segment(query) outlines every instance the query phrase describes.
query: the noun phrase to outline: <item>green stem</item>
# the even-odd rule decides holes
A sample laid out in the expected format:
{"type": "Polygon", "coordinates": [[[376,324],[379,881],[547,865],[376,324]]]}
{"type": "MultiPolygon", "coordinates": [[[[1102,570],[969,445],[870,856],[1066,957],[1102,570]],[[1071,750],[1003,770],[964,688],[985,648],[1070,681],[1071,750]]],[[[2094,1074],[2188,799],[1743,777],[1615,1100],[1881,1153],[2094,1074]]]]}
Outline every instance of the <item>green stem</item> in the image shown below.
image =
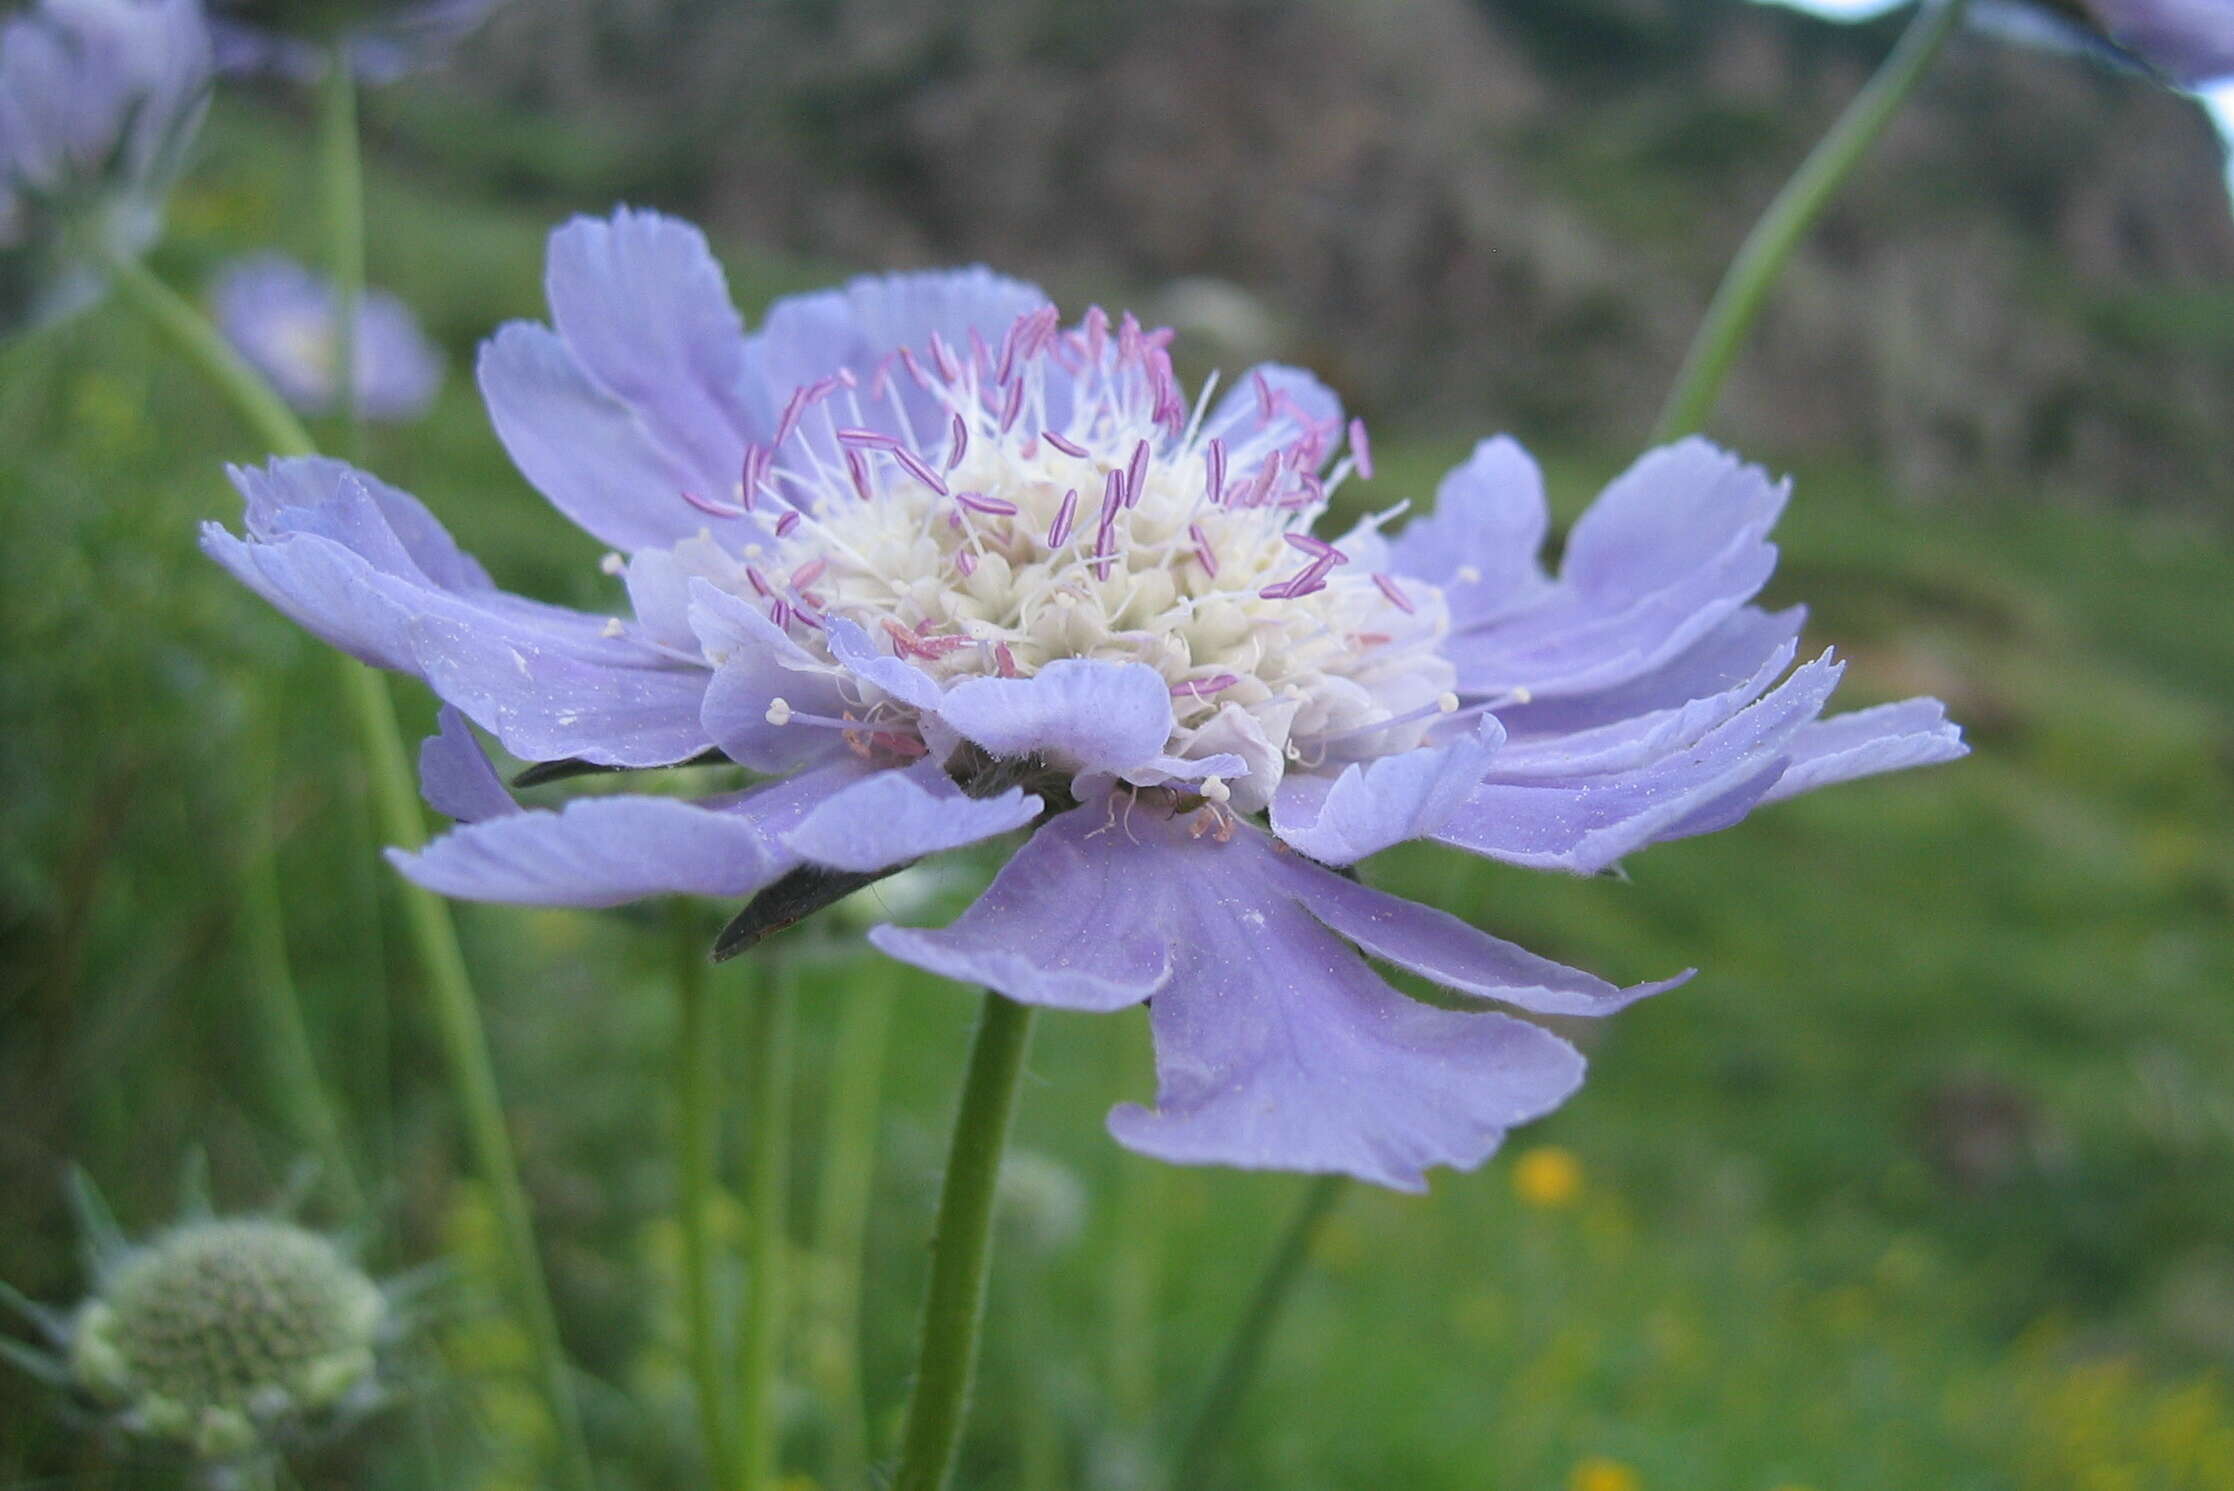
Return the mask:
{"type": "Polygon", "coordinates": [[[1256,1374],[1275,1325],[1301,1273],[1316,1233],[1347,1187],[1346,1176],[1328,1175],[1315,1178],[1293,1217],[1232,1338],[1186,1438],[1172,1485],[1194,1491],[1207,1485],[1220,1443],[1256,1374]]]}
{"type": "MultiPolygon", "coordinates": [[[[262,772],[247,810],[249,840],[241,890],[244,942],[253,971],[250,979],[276,1085],[296,1140],[321,1157],[326,1181],[344,1214],[355,1219],[362,1211],[362,1192],[335,1104],[320,1073],[288,957],[272,823],[272,788],[268,770],[262,772]]],[[[268,741],[259,741],[259,762],[271,760],[268,741]]]]}
{"type": "Polygon", "coordinates": [[[721,1060],[707,988],[709,936],[689,903],[678,898],[673,913],[678,1014],[676,1048],[679,1113],[678,1148],[683,1277],[690,1368],[697,1397],[708,1475],[718,1491],[736,1491],[743,1483],[719,1347],[721,1332],[713,1274],[713,1241],[718,1145],[718,1078],[721,1060]]]}
{"type": "Polygon", "coordinates": [[[1693,340],[1654,431],[1654,443],[1663,443],[1700,429],[1710,415],[1733,361],[1797,245],[1927,71],[1966,9],[1968,0],[1924,0],[1893,52],[1782,189],[1747,238],[1726,273],[1693,340]]]}
{"type": "Polygon", "coordinates": [[[999,1171],[1015,1110],[1034,1014],[1033,1008],[987,992],[963,1088],[935,1223],[920,1352],[893,1491],[944,1491],[952,1474],[975,1371],[989,1269],[999,1171]]]}
{"type": "MultiPolygon", "coordinates": [[[[519,1304],[526,1314],[550,1411],[560,1439],[565,1481],[576,1488],[594,1488],[594,1476],[533,1232],[530,1209],[505,1124],[485,1032],[447,904],[431,892],[405,882],[402,888],[407,927],[424,973],[470,1145],[494,1197],[519,1304]]],[[[135,260],[118,256],[107,263],[119,295],[143,315],[232,402],[245,421],[279,455],[314,455],[317,449],[298,419],[197,310],[135,260]]],[[[386,684],[377,673],[345,656],[337,656],[383,832],[390,842],[410,850],[424,842],[425,830],[411,770],[386,684]]]]}
{"type": "Polygon", "coordinates": [[[344,453],[353,463],[362,459],[364,437],[357,385],[356,330],[366,277],[363,192],[355,78],[343,43],[331,49],[321,89],[321,178],[328,235],[329,268],[334,290],[333,365],[334,406],[347,432],[344,453]]]}
{"type": "Polygon", "coordinates": [[[302,423],[256,371],[233,348],[198,309],[162,282],[139,261],[119,255],[109,258],[106,265],[112,284],[121,298],[154,327],[225,395],[252,430],[275,454],[287,456],[315,455],[317,447],[302,423]]]}
{"type": "Polygon", "coordinates": [[[748,1008],[744,1060],[749,1087],[746,1143],[747,1295],[740,1337],[738,1384],[738,1428],[743,1476],[736,1485],[743,1491],[769,1491],[775,1484],[779,1433],[777,1393],[788,1278],[787,1215],[790,1085],[791,972],[778,964],[748,1008]]]}
{"type": "Polygon", "coordinates": [[[819,1385],[832,1423],[830,1484],[841,1489],[870,1485],[868,1417],[860,1370],[861,1300],[865,1270],[867,1222],[874,1184],[879,1093],[893,1005],[889,962],[871,960],[842,1004],[832,1052],[828,1102],[816,1203],[814,1253],[826,1283],[824,1302],[831,1343],[819,1385]]]}

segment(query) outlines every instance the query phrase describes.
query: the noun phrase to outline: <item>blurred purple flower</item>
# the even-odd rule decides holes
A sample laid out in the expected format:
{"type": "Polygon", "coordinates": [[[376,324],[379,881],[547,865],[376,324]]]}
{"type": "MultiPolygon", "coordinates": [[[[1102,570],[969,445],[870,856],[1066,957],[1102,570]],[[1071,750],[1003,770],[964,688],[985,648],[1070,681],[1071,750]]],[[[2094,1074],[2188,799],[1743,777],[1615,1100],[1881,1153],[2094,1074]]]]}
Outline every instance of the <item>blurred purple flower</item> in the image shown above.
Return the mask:
{"type": "MultiPolygon", "coordinates": [[[[213,293],[218,324],[228,339],[298,411],[317,416],[335,411],[335,305],[331,284],[294,261],[274,254],[238,262],[222,272],[213,293]]],[[[397,296],[367,290],[359,306],[354,353],[356,395],[363,419],[402,423],[421,417],[431,404],[443,376],[440,354],[421,331],[409,308],[397,296]]]]}
{"type": "Polygon", "coordinates": [[[2199,90],[2234,76],[2234,5],[2227,0],[1980,0],[1980,18],[2011,34],[2109,55],[2127,62],[2177,88],[2199,90]]]}
{"type": "Polygon", "coordinates": [[[162,203],[183,164],[205,106],[210,76],[210,42],[198,0],[48,0],[0,25],[0,335],[71,315],[97,298],[105,275],[99,261],[107,253],[136,258],[159,234],[162,203]]]}
{"type": "Polygon", "coordinates": [[[330,52],[337,46],[346,48],[354,73],[366,83],[384,83],[442,63],[462,40],[481,25],[503,0],[210,0],[219,68],[232,75],[274,74],[307,83],[323,76],[330,52]]]}
{"type": "Polygon", "coordinates": [[[1341,1173],[1415,1190],[1430,1165],[1469,1167],[1577,1087],[1583,1061],[1560,1037],[1484,1006],[1598,1016],[1681,980],[1619,988],[1357,882],[1336,868],[1417,837],[1523,865],[1591,874],[1652,843],[1729,826],[1754,806],[1826,784],[1964,753],[1938,702],[1921,699],[1818,720],[1842,666],[1825,655],[1791,670],[1802,613],[1756,609],[1786,488],[1700,440],[1647,454],[1574,526],[1556,574],[1537,560],[1548,522],[1538,472],[1515,443],[1492,439],[1442,482],[1434,510],[1387,537],[1384,512],[1329,540],[1311,532],[1335,487],[1372,469],[1363,430],[1308,373],[1269,365],[1189,402],[1173,376],[1164,335],[1093,311],[1068,330],[1038,289],[979,270],[875,278],[779,303],[748,338],[702,236],[679,221],[627,211],[558,231],[547,271],[554,326],[510,324],[483,349],[479,377],[498,432],[521,470],[561,511],[611,546],[632,614],[591,616],[502,593],[413,498],[333,461],[284,461],[234,474],[247,502],[246,539],[209,527],[207,551],[287,614],[362,660],[423,677],[452,708],[421,759],[429,800],[463,825],[399,866],[416,881],[460,898],[595,907],[666,893],[750,897],[811,867],[868,874],[981,839],[1032,831],[980,900],[947,929],[876,928],[871,940],[893,957],[1033,1003],[1104,1012],[1149,1002],[1161,1076],[1157,1104],[1111,1115],[1122,1143],[1173,1161],[1341,1173]],[[466,726],[469,717],[522,759],[642,768],[724,757],[772,780],[716,796],[589,795],[554,811],[517,806],[466,726]],[[1455,1009],[1414,1002],[1380,979],[1367,954],[1453,990],[1455,1009]]]}

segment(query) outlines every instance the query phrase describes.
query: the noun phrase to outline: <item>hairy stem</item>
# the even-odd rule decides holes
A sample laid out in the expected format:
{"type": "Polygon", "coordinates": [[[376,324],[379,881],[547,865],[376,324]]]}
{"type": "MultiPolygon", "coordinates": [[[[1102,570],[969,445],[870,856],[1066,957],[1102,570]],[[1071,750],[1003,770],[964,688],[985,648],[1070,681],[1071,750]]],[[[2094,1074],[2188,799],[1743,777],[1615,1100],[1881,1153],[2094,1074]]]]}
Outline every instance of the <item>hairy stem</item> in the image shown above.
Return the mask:
{"type": "Polygon", "coordinates": [[[1172,1485],[1191,1491],[1206,1486],[1224,1436],[1259,1369],[1276,1322],[1293,1291],[1318,1230],[1346,1189],[1347,1177],[1328,1174],[1314,1179],[1297,1209],[1230,1342],[1184,1442],[1172,1485]]]}
{"type": "Polygon", "coordinates": [[[952,1474],[975,1372],[989,1270],[999,1172],[1015,1110],[1034,1014],[1033,1008],[988,991],[985,997],[957,1115],[935,1225],[921,1345],[893,1491],[944,1491],[952,1474]]]}
{"type": "Polygon", "coordinates": [[[1753,228],[1728,269],[1691,344],[1653,433],[1657,444],[1697,431],[1709,417],[1732,365],[1775,284],[1801,240],[1925,74],[1967,8],[1967,0],[1924,0],[1893,52],[1788,181],[1753,228]]]}
{"type": "MultiPolygon", "coordinates": [[[[493,1193],[518,1304],[527,1317],[545,1395],[559,1436],[564,1480],[571,1488],[593,1488],[594,1475],[532,1227],[531,1212],[501,1108],[485,1031],[447,904],[433,893],[407,883],[401,886],[407,925],[427,985],[467,1136],[482,1177],[493,1193]]],[[[240,358],[202,314],[136,261],[118,255],[107,263],[120,297],[144,316],[231,401],[244,420],[279,455],[314,455],[317,449],[302,425],[262,378],[240,358]]],[[[384,679],[349,657],[337,655],[384,836],[407,850],[424,842],[425,830],[410,766],[384,679]]]]}
{"type": "Polygon", "coordinates": [[[791,972],[777,963],[747,1008],[744,1060],[749,1087],[746,1143],[747,1293],[740,1336],[738,1384],[738,1430],[744,1491],[770,1491],[776,1483],[779,1431],[777,1392],[788,1287],[787,1199],[789,1179],[791,972]]]}

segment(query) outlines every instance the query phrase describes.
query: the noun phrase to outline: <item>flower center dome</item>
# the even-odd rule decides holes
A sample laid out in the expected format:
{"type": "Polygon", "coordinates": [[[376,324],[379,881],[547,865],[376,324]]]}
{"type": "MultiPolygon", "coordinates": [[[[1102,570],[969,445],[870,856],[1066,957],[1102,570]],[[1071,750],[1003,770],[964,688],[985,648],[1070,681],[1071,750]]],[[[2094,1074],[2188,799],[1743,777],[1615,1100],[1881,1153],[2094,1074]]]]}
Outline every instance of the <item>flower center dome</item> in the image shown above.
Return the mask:
{"type": "Polygon", "coordinates": [[[1309,532],[1344,478],[1371,473],[1361,425],[1349,426],[1349,453],[1326,469],[1341,429],[1262,376],[1214,416],[1182,401],[1161,332],[1144,332],[1128,317],[1114,330],[1098,308],[1067,332],[1051,306],[1021,317],[997,349],[976,342],[963,354],[934,339],[922,356],[906,351],[865,379],[842,374],[798,391],[772,446],[749,451],[739,498],[773,528],[774,542],[746,546],[742,587],[800,644],[820,653],[824,619],[839,615],[940,682],[973,676],[1027,677],[1057,658],[1147,663],[1168,683],[1176,721],[1169,752],[1180,757],[1233,751],[1306,763],[1375,756],[1416,746],[1437,715],[1454,707],[1452,667],[1437,652],[1448,622],[1440,593],[1377,570],[1378,518],[1334,544],[1309,532]]]}

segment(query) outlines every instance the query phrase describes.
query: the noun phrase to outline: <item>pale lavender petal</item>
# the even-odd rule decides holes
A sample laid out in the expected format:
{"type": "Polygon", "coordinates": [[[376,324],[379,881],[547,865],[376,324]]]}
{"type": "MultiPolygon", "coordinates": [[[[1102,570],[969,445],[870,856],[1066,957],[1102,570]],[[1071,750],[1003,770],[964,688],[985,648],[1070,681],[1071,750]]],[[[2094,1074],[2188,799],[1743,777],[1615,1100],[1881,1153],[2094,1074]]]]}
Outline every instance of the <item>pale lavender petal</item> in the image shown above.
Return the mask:
{"type": "Polygon", "coordinates": [[[922,763],[913,769],[880,771],[822,801],[784,838],[786,846],[807,861],[843,870],[868,871],[887,868],[1025,827],[1041,812],[1041,801],[1015,788],[992,798],[966,797],[934,764],[922,763]]]}
{"type": "Polygon", "coordinates": [[[1177,782],[1199,783],[1209,778],[1238,779],[1249,771],[1249,763],[1237,753],[1219,753],[1192,759],[1163,755],[1123,773],[1121,779],[1133,786],[1148,787],[1177,782]]]}
{"type": "Polygon", "coordinates": [[[1462,629],[1483,623],[1538,598],[1549,585],[1538,559],[1549,521],[1541,472],[1531,457],[1510,437],[1500,436],[1480,443],[1466,462],[1442,479],[1432,511],[1408,523],[1390,544],[1391,563],[1401,573],[1420,577],[1443,588],[1453,625],[1462,629]]]}
{"type": "Polygon", "coordinates": [[[1685,651],[1652,670],[1608,688],[1567,697],[1499,706],[1497,714],[1508,730],[1513,747],[1624,723],[1722,695],[1749,683],[1778,657],[1792,657],[1807,611],[1799,605],[1774,613],[1743,605],[1685,651]]]}
{"type": "Polygon", "coordinates": [[[464,715],[453,706],[444,705],[438,714],[438,732],[424,741],[418,758],[422,793],[429,805],[457,822],[470,823],[507,816],[521,810],[473,733],[464,715]]]}
{"type": "Polygon", "coordinates": [[[752,604],[699,578],[691,582],[691,623],[714,673],[703,698],[700,719],[706,735],[734,760],[756,771],[781,771],[846,750],[841,731],[803,722],[776,724],[769,714],[779,698],[793,711],[836,719],[848,708],[835,667],[805,651],[752,604]]]}
{"type": "Polygon", "coordinates": [[[439,893],[464,899],[548,906],[605,907],[657,895],[677,893],[734,898],[751,895],[789,867],[754,822],[735,813],[716,811],[671,798],[613,796],[578,799],[557,812],[528,811],[459,827],[415,854],[391,848],[389,858],[409,879],[439,893]]]}
{"type": "Polygon", "coordinates": [[[1513,863],[1592,874],[1645,845],[1727,824],[1759,801],[1785,768],[1794,735],[1819,713],[1843,667],[1824,658],[1801,667],[1779,688],[1675,755],[1637,770],[1603,776],[1500,781],[1494,771],[1432,837],[1447,844],[1513,863]]]}
{"type": "Polygon", "coordinates": [[[1456,811],[1482,777],[1503,734],[1495,720],[1488,719],[1479,732],[1443,745],[1425,747],[1345,767],[1336,778],[1287,773],[1271,803],[1271,825],[1280,839],[1303,854],[1327,864],[1347,865],[1400,842],[1430,835],[1456,811]]]}
{"type": "Polygon", "coordinates": [[[1959,727],[1945,718],[1944,706],[1936,699],[1916,698],[1820,720],[1804,727],[1792,740],[1789,765],[1763,800],[1777,801],[1823,786],[1880,773],[1955,760],[1969,753],[1959,727]]]}
{"type": "MultiPolygon", "coordinates": [[[[493,426],[517,468],[560,512],[600,540],[623,550],[673,544],[712,521],[680,495],[697,487],[702,475],[681,456],[660,447],[630,411],[592,383],[559,336],[542,326],[517,321],[502,328],[482,349],[477,374],[493,426]]],[[[761,539],[759,524],[738,518],[720,525],[761,539]]],[[[694,494],[711,499],[726,499],[731,477],[713,491],[694,494]]]]}
{"type": "Polygon", "coordinates": [[[276,458],[263,467],[228,466],[227,474],[245,501],[244,525],[251,538],[268,543],[299,533],[327,537],[365,556],[383,570],[454,592],[494,591],[494,583],[480,564],[462,551],[439,521],[415,498],[346,463],[324,457],[276,458]]]}
{"type": "Polygon", "coordinates": [[[680,464],[699,495],[726,500],[740,471],[745,439],[753,430],[740,396],[745,335],[722,271],[698,228],[661,214],[623,208],[605,219],[578,217],[551,235],[545,285],[555,327],[587,378],[626,409],[657,447],[680,464]]]}
{"type": "Polygon", "coordinates": [[[972,678],[947,690],[938,713],[956,732],[998,757],[1019,757],[1040,753],[1056,764],[1076,771],[1121,773],[1162,756],[1173,722],[1170,694],[1161,674],[1145,664],[1065,659],[1052,662],[1027,679],[972,678]]]}
{"type": "Polygon", "coordinates": [[[953,925],[943,929],[876,927],[869,938],[884,953],[946,978],[992,989],[1018,1001],[1102,1013],[1138,1003],[1161,991],[1171,973],[1172,952],[1165,927],[1163,882],[1145,873],[1155,859],[1139,842],[1102,826],[1104,803],[1063,814],[1042,827],[1003,867],[987,890],[953,925]]]}
{"type": "Polygon", "coordinates": [[[1291,856],[1273,858],[1272,871],[1321,922],[1368,953],[1429,978],[1441,986],[1548,1015],[1601,1016],[1689,981],[1694,969],[1670,979],[1623,988],[1490,936],[1449,914],[1381,892],[1291,856]]]}

